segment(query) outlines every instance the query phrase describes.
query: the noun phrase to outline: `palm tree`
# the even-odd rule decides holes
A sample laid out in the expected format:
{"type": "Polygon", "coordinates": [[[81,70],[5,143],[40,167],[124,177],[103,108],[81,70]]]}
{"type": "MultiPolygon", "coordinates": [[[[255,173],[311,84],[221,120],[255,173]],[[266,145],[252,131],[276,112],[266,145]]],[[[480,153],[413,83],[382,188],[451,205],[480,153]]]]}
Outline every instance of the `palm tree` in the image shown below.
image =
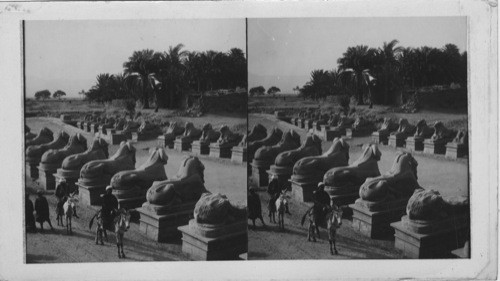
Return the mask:
{"type": "Polygon", "coordinates": [[[388,43],[384,42],[382,47],[378,49],[377,54],[377,58],[382,68],[382,73],[384,84],[383,82],[384,88],[384,104],[389,104],[389,89],[390,79],[394,79],[395,73],[397,73],[398,67],[399,66],[397,58],[399,54],[403,49],[401,46],[395,47],[400,42],[397,40],[393,40],[388,43]]]}
{"type": "Polygon", "coordinates": [[[154,88],[156,77],[155,71],[157,68],[157,58],[154,51],[149,49],[139,51],[134,51],[134,52],[127,62],[125,62],[123,66],[126,77],[130,84],[141,89],[141,93],[143,105],[144,108],[149,108],[149,90],[154,88]]]}
{"type": "Polygon", "coordinates": [[[342,57],[338,59],[339,68],[343,74],[347,76],[351,82],[355,86],[357,94],[358,105],[364,105],[363,96],[363,87],[368,86],[368,83],[373,76],[370,73],[370,69],[373,68],[374,63],[375,49],[370,48],[364,45],[359,45],[355,47],[349,47],[342,57]]]}
{"type": "Polygon", "coordinates": [[[175,97],[179,95],[183,88],[186,80],[185,78],[187,69],[185,65],[189,52],[181,49],[185,46],[183,44],[179,44],[174,47],[170,46],[168,51],[161,54],[159,63],[160,69],[160,76],[161,84],[164,85],[164,89],[167,93],[167,107],[172,108],[175,102],[175,97]]]}

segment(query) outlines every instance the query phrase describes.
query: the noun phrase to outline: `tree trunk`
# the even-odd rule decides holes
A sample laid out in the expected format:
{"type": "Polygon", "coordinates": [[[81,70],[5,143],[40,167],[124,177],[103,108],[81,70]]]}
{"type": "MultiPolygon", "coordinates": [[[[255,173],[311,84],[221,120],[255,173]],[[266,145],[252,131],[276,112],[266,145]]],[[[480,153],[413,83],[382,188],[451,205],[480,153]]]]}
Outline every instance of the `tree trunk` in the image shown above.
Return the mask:
{"type": "Polygon", "coordinates": [[[149,94],[147,90],[147,86],[143,80],[143,108],[145,109],[149,109],[149,94]]]}

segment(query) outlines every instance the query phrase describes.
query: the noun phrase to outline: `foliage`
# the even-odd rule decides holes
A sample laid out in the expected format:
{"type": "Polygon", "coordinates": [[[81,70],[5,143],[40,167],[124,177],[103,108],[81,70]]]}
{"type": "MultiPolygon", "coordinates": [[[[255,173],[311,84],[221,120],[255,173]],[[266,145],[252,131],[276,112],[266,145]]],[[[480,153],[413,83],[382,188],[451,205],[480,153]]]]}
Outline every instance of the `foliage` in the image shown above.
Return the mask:
{"type": "Polygon", "coordinates": [[[343,95],[338,98],[339,105],[342,107],[342,110],[345,115],[348,115],[350,110],[350,96],[346,95],[343,95]]]}
{"type": "Polygon", "coordinates": [[[257,86],[259,87],[254,87],[249,90],[250,96],[259,95],[264,95],[266,92],[265,88],[262,86],[257,86]]]}
{"type": "Polygon", "coordinates": [[[267,91],[267,93],[271,95],[271,94],[275,94],[279,92],[281,92],[281,91],[278,87],[274,86],[271,86],[267,91]]]}
{"type": "Polygon", "coordinates": [[[45,100],[50,98],[51,94],[49,90],[41,90],[43,91],[39,91],[35,93],[35,99],[38,100],[42,99],[45,100]]]}
{"type": "Polygon", "coordinates": [[[127,113],[131,118],[133,118],[135,114],[135,110],[136,104],[134,99],[126,99],[125,102],[124,106],[127,113]]]}
{"type": "Polygon", "coordinates": [[[52,97],[54,98],[61,99],[61,97],[66,96],[66,93],[60,90],[57,90],[57,91],[53,93],[52,97]]]}

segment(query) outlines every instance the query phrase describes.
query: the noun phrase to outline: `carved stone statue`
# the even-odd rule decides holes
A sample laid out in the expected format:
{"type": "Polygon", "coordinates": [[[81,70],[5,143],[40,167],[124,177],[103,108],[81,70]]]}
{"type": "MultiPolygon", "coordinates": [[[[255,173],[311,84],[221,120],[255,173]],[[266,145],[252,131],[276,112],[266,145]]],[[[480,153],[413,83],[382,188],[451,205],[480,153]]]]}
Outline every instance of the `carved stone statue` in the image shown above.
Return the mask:
{"type": "Polygon", "coordinates": [[[30,140],[36,137],[36,134],[32,133],[31,134],[31,129],[27,126],[25,124],[25,140],[30,140]]]}
{"type": "Polygon", "coordinates": [[[450,158],[455,159],[459,157],[463,157],[467,155],[468,153],[468,132],[465,130],[459,130],[456,136],[453,140],[453,141],[446,144],[446,157],[450,158]]]}
{"type": "Polygon", "coordinates": [[[202,194],[207,191],[204,185],[204,166],[198,158],[193,156],[186,156],[180,166],[177,175],[173,178],[167,180],[154,182],[147,192],[146,197],[148,204],[151,204],[153,208],[158,214],[162,214],[164,209],[175,205],[198,200],[202,194]]]}
{"type": "Polygon", "coordinates": [[[377,144],[381,143],[386,144],[388,143],[388,138],[390,133],[398,129],[398,124],[394,123],[391,118],[387,117],[385,117],[380,129],[373,133],[372,134],[372,141],[377,144]]]}
{"type": "Polygon", "coordinates": [[[219,139],[220,135],[220,132],[213,129],[212,125],[209,123],[207,123],[203,125],[201,137],[200,136],[199,142],[205,144],[209,145],[210,143],[215,142],[219,139]]]}
{"type": "Polygon", "coordinates": [[[462,144],[467,146],[468,144],[468,134],[467,130],[459,130],[456,135],[452,142],[458,144],[462,144]]]}
{"type": "Polygon", "coordinates": [[[446,143],[450,141],[455,137],[456,133],[456,132],[453,131],[448,129],[444,126],[442,122],[438,121],[434,124],[434,133],[430,139],[435,142],[444,142],[446,143]]]}
{"type": "Polygon", "coordinates": [[[409,123],[407,119],[403,118],[402,117],[399,121],[399,126],[397,130],[398,131],[392,132],[390,133],[389,144],[390,146],[397,147],[403,147],[406,139],[414,134],[416,130],[416,127],[410,124],[409,123]]]}
{"type": "Polygon", "coordinates": [[[45,167],[47,169],[53,169],[54,171],[61,166],[64,159],[68,156],[79,153],[84,152],[87,148],[87,140],[79,133],[71,136],[67,144],[64,148],[60,149],[51,149],[47,151],[42,155],[41,160],[41,164],[40,162],[41,167],[45,167]]]}
{"type": "Polygon", "coordinates": [[[410,197],[414,190],[420,187],[417,181],[417,162],[410,153],[399,153],[396,158],[391,169],[386,173],[380,176],[373,178],[367,178],[360,188],[359,193],[361,199],[370,202],[383,202],[408,198],[410,197]]]}
{"type": "Polygon", "coordinates": [[[428,126],[425,120],[424,119],[420,119],[416,125],[416,131],[413,137],[415,138],[413,139],[418,139],[422,140],[430,138],[433,134],[434,133],[434,129],[428,126]]]}
{"type": "Polygon", "coordinates": [[[338,123],[340,119],[340,114],[336,113],[332,113],[334,114],[331,114],[329,120],[328,118],[327,124],[328,126],[333,127],[337,126],[338,123]]]}
{"type": "Polygon", "coordinates": [[[111,117],[112,118],[106,118],[102,124],[100,124],[98,128],[100,133],[106,134],[106,133],[108,129],[112,129],[115,125],[116,123],[115,119],[111,117]]]}
{"type": "Polygon", "coordinates": [[[30,159],[36,159],[40,160],[43,154],[50,149],[58,149],[63,148],[67,144],[69,139],[69,135],[64,131],[60,131],[56,138],[52,141],[51,142],[38,145],[33,145],[29,146],[26,150],[26,160],[30,162],[30,159]]]}
{"type": "Polygon", "coordinates": [[[94,139],[92,145],[84,152],[68,156],[63,160],[61,169],[65,173],[70,172],[76,172],[79,176],[79,173],[83,165],[93,160],[100,160],[109,158],[108,149],[108,143],[103,139],[98,137],[94,139]]]}
{"type": "Polygon", "coordinates": [[[260,147],[265,146],[271,146],[277,144],[280,140],[283,134],[283,133],[280,129],[275,127],[267,137],[263,139],[254,141],[248,143],[247,148],[249,160],[250,162],[253,158],[255,153],[260,147]]]}
{"type": "Polygon", "coordinates": [[[121,130],[119,131],[123,130],[126,124],[126,120],[123,118],[118,118],[113,125],[113,129],[116,130],[121,130]]]}
{"type": "Polygon", "coordinates": [[[127,120],[129,121],[126,121],[121,132],[124,134],[130,134],[137,131],[141,125],[142,124],[131,120],[127,120]]]}
{"type": "Polygon", "coordinates": [[[451,216],[458,213],[465,213],[469,211],[469,203],[467,198],[463,197],[454,197],[446,198],[442,197],[438,191],[420,188],[415,190],[413,194],[408,201],[406,212],[410,220],[423,220],[430,221],[437,220],[451,216]]]}
{"type": "Polygon", "coordinates": [[[87,181],[100,181],[107,182],[114,175],[120,171],[127,170],[131,170],[135,169],[135,164],[136,160],[135,155],[136,150],[130,142],[122,142],[119,148],[115,154],[108,159],[102,160],[94,160],[84,164],[80,172],[80,179],[87,181]]]}
{"type": "Polygon", "coordinates": [[[376,144],[371,145],[366,145],[363,154],[355,162],[348,166],[344,167],[338,167],[328,170],[323,177],[323,181],[326,186],[325,191],[331,195],[334,195],[350,193],[358,193],[359,188],[365,181],[369,177],[376,177],[381,175],[378,166],[378,161],[380,160],[381,154],[376,144]]]}
{"type": "Polygon", "coordinates": [[[246,220],[246,208],[232,205],[229,201],[226,196],[221,194],[203,193],[198,201],[195,206],[194,211],[194,219],[196,223],[206,225],[222,225],[234,223],[235,221],[239,221],[246,220]]]}
{"type": "Polygon", "coordinates": [[[292,180],[300,182],[303,181],[312,181],[319,182],[327,171],[334,167],[347,166],[349,158],[349,146],[342,138],[335,138],[329,150],[319,156],[312,156],[303,158],[296,162],[293,168],[293,173],[292,180]]]}
{"type": "Polygon", "coordinates": [[[131,170],[122,170],[113,175],[110,181],[110,185],[113,187],[113,193],[117,198],[118,200],[123,199],[127,199],[141,197],[145,196],[148,189],[155,181],[159,181],[166,180],[167,178],[164,167],[167,164],[168,158],[163,148],[151,148],[149,154],[149,158],[138,168],[131,170]]]}
{"type": "Polygon", "coordinates": [[[260,148],[255,152],[254,157],[254,163],[259,163],[265,166],[269,167],[274,161],[277,155],[282,152],[298,148],[300,145],[300,137],[295,131],[291,130],[284,134],[280,142],[273,146],[265,146],[260,148]]]}
{"type": "Polygon", "coordinates": [[[185,130],[183,134],[184,135],[178,136],[175,138],[178,139],[184,142],[192,142],[192,141],[201,137],[202,131],[194,126],[192,122],[187,122],[185,126],[185,130]]]}
{"type": "Polygon", "coordinates": [[[353,131],[354,130],[363,131],[369,131],[373,130],[374,124],[363,117],[362,116],[358,116],[352,126],[353,131]]]}
{"type": "Polygon", "coordinates": [[[231,132],[231,131],[227,125],[223,125],[219,131],[220,132],[220,136],[218,140],[217,141],[217,145],[222,146],[227,146],[232,147],[238,144],[241,140],[242,136],[238,134],[231,132]]]}
{"type": "Polygon", "coordinates": [[[163,143],[161,144],[167,147],[167,146],[173,148],[175,138],[179,135],[183,134],[185,130],[185,128],[181,126],[176,122],[175,121],[171,123],[170,124],[164,135],[159,137],[161,139],[158,141],[163,143]]]}
{"type": "Polygon", "coordinates": [[[320,155],[322,151],[321,144],[321,139],[316,135],[312,134],[308,134],[303,144],[298,148],[294,150],[284,151],[277,155],[274,162],[275,166],[282,167],[289,167],[290,172],[296,162],[304,157],[320,155]]]}
{"type": "Polygon", "coordinates": [[[54,138],[53,133],[51,130],[46,127],[44,127],[38,134],[37,136],[30,140],[26,140],[26,148],[33,145],[39,145],[51,142],[54,138]]]}
{"type": "Polygon", "coordinates": [[[337,125],[337,126],[330,128],[332,129],[330,130],[339,131],[341,135],[344,135],[347,128],[350,128],[354,122],[354,120],[345,116],[341,116],[339,121],[337,125]]]}
{"type": "Polygon", "coordinates": [[[256,124],[248,135],[247,140],[249,142],[251,142],[263,139],[267,137],[267,130],[264,126],[260,124],[256,124]]]}

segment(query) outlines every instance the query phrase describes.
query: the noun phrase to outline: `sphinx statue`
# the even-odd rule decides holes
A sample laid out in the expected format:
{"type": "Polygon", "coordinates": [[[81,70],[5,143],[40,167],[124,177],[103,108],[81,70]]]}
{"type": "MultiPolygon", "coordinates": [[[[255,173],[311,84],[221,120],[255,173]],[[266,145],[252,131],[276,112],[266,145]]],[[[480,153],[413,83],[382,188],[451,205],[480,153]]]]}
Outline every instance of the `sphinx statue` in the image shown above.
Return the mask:
{"type": "Polygon", "coordinates": [[[60,169],[58,169],[58,173],[64,176],[72,176],[77,178],[83,165],[93,160],[100,160],[109,158],[108,149],[108,145],[106,141],[99,137],[95,137],[90,147],[85,151],[80,153],[67,156],[63,161],[60,169]]]}
{"type": "Polygon", "coordinates": [[[107,130],[114,128],[115,125],[117,121],[113,118],[106,118],[103,123],[98,126],[98,129],[101,134],[106,134],[107,132],[107,130]]]}
{"type": "Polygon", "coordinates": [[[41,130],[36,137],[35,137],[30,140],[26,140],[25,147],[27,148],[30,146],[35,145],[39,145],[51,142],[54,138],[53,133],[51,130],[46,127],[45,127],[41,129],[41,130]]]}
{"type": "Polygon", "coordinates": [[[398,124],[394,123],[392,119],[388,117],[385,117],[380,129],[375,132],[372,133],[372,141],[377,144],[383,143],[384,144],[388,144],[388,140],[390,133],[398,129],[398,124]]]}
{"type": "Polygon", "coordinates": [[[210,146],[211,143],[215,142],[219,139],[220,135],[220,132],[213,129],[212,125],[209,123],[207,123],[203,125],[201,136],[198,140],[194,140],[191,145],[191,149],[193,153],[198,154],[209,154],[210,150],[209,146],[210,146]]]}
{"type": "Polygon", "coordinates": [[[271,146],[264,146],[260,148],[255,152],[254,156],[253,163],[262,166],[268,167],[274,162],[277,155],[282,152],[298,148],[300,145],[300,137],[294,130],[290,130],[283,135],[281,140],[278,144],[271,146]]]}
{"type": "Polygon", "coordinates": [[[175,122],[171,122],[169,126],[165,132],[165,134],[158,137],[158,144],[165,147],[173,148],[174,144],[174,142],[177,136],[183,134],[185,130],[185,128],[181,126],[176,122],[174,121],[175,122]]]}
{"type": "Polygon", "coordinates": [[[434,221],[453,216],[457,214],[469,213],[469,203],[467,197],[452,197],[446,198],[442,197],[438,191],[420,188],[415,190],[413,194],[408,201],[406,209],[406,213],[409,219],[413,220],[434,221]]]}
{"type": "Polygon", "coordinates": [[[232,132],[227,125],[224,125],[220,128],[219,133],[220,131],[220,136],[216,143],[217,145],[222,146],[229,146],[231,147],[237,145],[241,140],[242,136],[238,134],[232,132]]]}
{"type": "Polygon", "coordinates": [[[329,170],[335,167],[346,166],[348,165],[349,155],[349,145],[341,138],[335,138],[330,148],[326,152],[319,156],[311,156],[302,158],[295,163],[293,170],[292,180],[298,182],[314,182],[316,183],[322,180],[324,174],[329,170]]]}
{"type": "Polygon", "coordinates": [[[429,138],[433,135],[434,131],[434,129],[428,126],[425,120],[423,119],[422,119],[417,122],[416,127],[414,135],[412,136],[407,137],[406,142],[406,148],[411,151],[422,151],[424,148],[424,143],[423,145],[424,140],[429,138]]]}
{"type": "Polygon", "coordinates": [[[465,130],[459,130],[456,135],[454,139],[450,142],[446,144],[446,157],[454,159],[466,156],[468,153],[468,132],[465,130]]]}
{"type": "Polygon", "coordinates": [[[174,148],[177,150],[181,151],[188,150],[191,148],[191,144],[195,139],[199,139],[201,136],[202,132],[201,130],[196,128],[191,122],[187,122],[185,126],[185,130],[183,134],[179,136],[177,136],[175,141],[174,144],[174,148]]]}
{"type": "Polygon", "coordinates": [[[327,124],[328,126],[333,127],[337,126],[338,123],[340,119],[340,115],[337,113],[333,113],[332,115],[331,113],[329,120],[328,118],[327,124]]]}
{"type": "Polygon", "coordinates": [[[368,135],[372,133],[374,129],[374,124],[370,121],[361,116],[357,116],[351,128],[346,128],[346,136],[349,137],[356,137],[361,136],[368,135]]]}
{"type": "Polygon", "coordinates": [[[296,162],[304,157],[320,155],[322,151],[321,144],[321,139],[317,136],[313,134],[308,134],[305,140],[302,145],[298,148],[293,150],[286,151],[279,153],[275,159],[274,165],[278,167],[290,167],[290,173],[292,172],[291,170],[296,162]]]}
{"type": "Polygon", "coordinates": [[[64,148],[58,149],[50,149],[43,154],[41,158],[40,166],[45,168],[47,170],[52,170],[56,171],[56,169],[61,167],[63,161],[66,157],[71,155],[76,154],[83,152],[87,149],[87,140],[79,133],[71,136],[67,144],[64,148]]]}
{"type": "Polygon", "coordinates": [[[248,135],[247,140],[249,142],[251,142],[263,139],[267,137],[267,130],[264,126],[260,124],[256,124],[248,135]]]}
{"type": "Polygon", "coordinates": [[[136,160],[135,155],[136,150],[130,142],[122,142],[119,148],[114,155],[107,159],[94,160],[87,163],[83,165],[80,171],[80,181],[85,182],[101,182],[108,183],[112,176],[121,171],[126,170],[131,170],[135,169],[135,164],[136,160]]]}
{"type": "Polygon", "coordinates": [[[231,159],[233,162],[240,163],[247,161],[247,134],[244,134],[241,140],[238,145],[232,148],[231,159]]]}
{"type": "Polygon", "coordinates": [[[400,152],[395,159],[392,168],[386,173],[380,176],[372,178],[367,178],[366,180],[361,186],[359,190],[359,195],[362,200],[377,203],[395,200],[405,200],[411,196],[415,189],[420,188],[420,187],[417,181],[417,168],[418,164],[411,154],[400,152]]]}
{"type": "Polygon", "coordinates": [[[414,134],[416,130],[416,127],[410,124],[406,118],[401,118],[399,121],[399,126],[397,130],[393,132],[390,133],[389,142],[389,146],[396,147],[403,147],[406,139],[414,134]]]}
{"type": "Polygon", "coordinates": [[[376,177],[381,175],[378,166],[378,162],[382,154],[375,143],[370,145],[365,145],[362,155],[355,162],[348,166],[332,168],[325,173],[323,179],[325,186],[325,191],[331,196],[356,193],[355,198],[358,197],[359,188],[365,181],[369,177],[376,177]]]}
{"type": "Polygon", "coordinates": [[[168,158],[163,148],[151,148],[149,154],[149,158],[138,168],[131,170],[122,170],[113,175],[110,181],[110,184],[113,188],[113,193],[119,201],[122,199],[138,198],[140,204],[145,202],[139,198],[145,198],[146,192],[153,182],[158,181],[166,180],[167,178],[164,167],[167,164],[168,158]]]}
{"type": "Polygon", "coordinates": [[[232,205],[229,201],[226,196],[221,194],[203,193],[194,208],[194,220],[197,224],[206,225],[224,225],[231,224],[238,221],[246,221],[246,208],[232,205]]]}
{"type": "Polygon", "coordinates": [[[36,137],[36,134],[32,133],[31,134],[31,129],[27,126],[25,124],[25,140],[30,140],[36,137]]]}
{"type": "Polygon", "coordinates": [[[346,133],[346,129],[350,128],[354,122],[355,120],[352,119],[345,116],[341,116],[339,121],[337,125],[337,126],[330,128],[332,131],[338,131],[340,135],[345,135],[346,133]]]}
{"type": "Polygon", "coordinates": [[[123,118],[117,118],[114,124],[113,125],[112,129],[116,131],[120,131],[123,130],[126,124],[126,120],[123,118]]]}
{"type": "Polygon", "coordinates": [[[99,132],[99,127],[105,124],[110,124],[114,123],[114,118],[109,118],[102,116],[103,117],[98,117],[94,123],[93,121],[90,125],[90,132],[95,133],[99,132]],[[110,123],[108,123],[108,118],[110,121],[110,123]]]}
{"type": "Polygon", "coordinates": [[[87,114],[83,117],[84,118],[77,121],[76,127],[80,129],[84,129],[84,123],[93,115],[87,114]]]}
{"type": "Polygon", "coordinates": [[[59,133],[54,140],[48,143],[45,143],[37,145],[33,145],[29,146],[26,150],[26,160],[29,162],[36,161],[37,163],[40,161],[43,154],[50,149],[58,149],[63,148],[67,144],[69,139],[69,135],[64,131],[60,131],[59,133]]]}
{"type": "Polygon", "coordinates": [[[137,131],[132,133],[132,140],[138,140],[136,141],[147,140],[153,138],[157,138],[161,133],[161,128],[157,125],[150,122],[146,120],[144,120],[141,124],[137,131]]]}
{"type": "Polygon", "coordinates": [[[248,162],[252,161],[255,153],[260,147],[265,146],[270,146],[274,145],[278,143],[282,137],[283,133],[280,129],[275,127],[271,132],[266,138],[254,141],[249,142],[247,146],[248,158],[248,162]]]}
{"type": "Polygon", "coordinates": [[[434,133],[430,139],[424,139],[424,153],[435,154],[445,154],[446,150],[446,144],[452,141],[455,137],[457,132],[452,130],[447,129],[442,122],[438,121],[434,124],[434,133]]]}
{"type": "Polygon", "coordinates": [[[197,157],[191,156],[186,156],[183,160],[175,177],[167,180],[159,181],[155,181],[148,190],[146,194],[147,204],[151,205],[152,209],[156,211],[157,214],[164,214],[165,210],[174,205],[182,204],[190,202],[197,201],[203,193],[207,191],[204,185],[204,165],[197,157]]]}
{"type": "Polygon", "coordinates": [[[467,146],[468,146],[468,134],[467,130],[459,130],[456,135],[452,142],[457,144],[461,144],[467,146]]]}
{"type": "Polygon", "coordinates": [[[127,120],[129,121],[126,121],[121,132],[123,134],[127,136],[127,139],[130,139],[133,132],[137,132],[137,131],[141,125],[142,124],[131,120],[127,120]]]}

